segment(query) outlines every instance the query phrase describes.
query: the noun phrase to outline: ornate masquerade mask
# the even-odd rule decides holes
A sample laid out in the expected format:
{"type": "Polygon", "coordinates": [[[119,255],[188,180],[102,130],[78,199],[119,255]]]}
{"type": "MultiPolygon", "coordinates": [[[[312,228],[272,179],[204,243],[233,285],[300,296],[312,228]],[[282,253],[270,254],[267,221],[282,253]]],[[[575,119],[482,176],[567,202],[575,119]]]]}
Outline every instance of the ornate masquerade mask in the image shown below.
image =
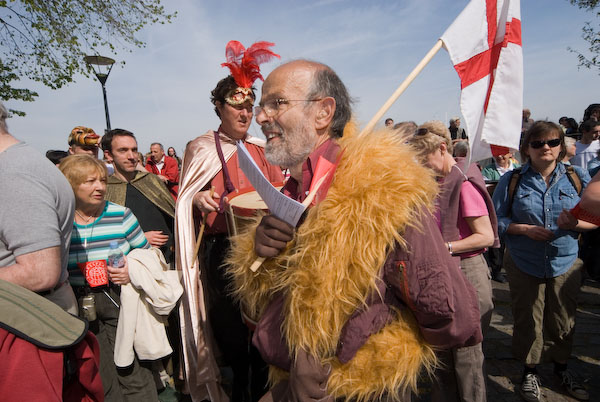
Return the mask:
{"type": "Polygon", "coordinates": [[[260,69],[259,65],[270,60],[275,57],[280,58],[280,56],[269,49],[274,43],[262,41],[254,43],[247,50],[239,41],[231,40],[226,47],[226,58],[227,62],[221,64],[222,67],[228,67],[238,87],[231,91],[226,95],[225,100],[229,105],[236,106],[242,104],[248,100],[254,101],[252,86],[256,79],[259,78],[264,81],[264,79],[260,73],[260,69]]]}

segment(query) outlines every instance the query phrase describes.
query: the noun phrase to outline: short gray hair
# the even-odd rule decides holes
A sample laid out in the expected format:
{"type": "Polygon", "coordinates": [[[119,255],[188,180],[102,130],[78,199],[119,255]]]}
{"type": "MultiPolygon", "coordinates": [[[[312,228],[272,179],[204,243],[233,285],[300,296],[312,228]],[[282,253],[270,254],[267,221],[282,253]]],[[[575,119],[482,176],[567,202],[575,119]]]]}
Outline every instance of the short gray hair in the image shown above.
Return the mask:
{"type": "Polygon", "coordinates": [[[157,145],[161,148],[160,149],[164,151],[164,148],[162,144],[157,142],[155,142],[151,144],[151,147],[155,145],[157,145]]]}
{"type": "Polygon", "coordinates": [[[351,117],[352,112],[351,107],[352,100],[348,92],[346,87],[337,74],[328,66],[321,64],[322,67],[318,68],[314,73],[312,81],[307,95],[307,99],[314,99],[326,97],[333,97],[336,103],[336,109],[330,127],[332,137],[342,137],[344,129],[351,117]]]}
{"type": "Polygon", "coordinates": [[[466,141],[457,141],[454,145],[454,150],[453,152],[455,157],[465,157],[468,155],[469,149],[469,143],[466,141]]]}

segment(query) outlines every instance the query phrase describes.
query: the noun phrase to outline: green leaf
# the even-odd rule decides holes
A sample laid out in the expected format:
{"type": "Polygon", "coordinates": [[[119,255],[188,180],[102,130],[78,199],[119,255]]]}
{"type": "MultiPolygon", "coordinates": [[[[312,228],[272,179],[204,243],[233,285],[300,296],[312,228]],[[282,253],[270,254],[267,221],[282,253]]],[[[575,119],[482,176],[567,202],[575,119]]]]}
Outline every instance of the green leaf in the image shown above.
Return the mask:
{"type": "MultiPolygon", "coordinates": [[[[118,49],[127,50],[144,47],[145,43],[135,36],[136,32],[149,24],[170,22],[178,13],[168,14],[159,0],[120,0],[116,1],[96,0],[10,0],[0,0],[0,44],[2,48],[0,55],[0,100],[11,100],[33,101],[38,94],[25,88],[15,88],[15,82],[24,77],[37,81],[52,89],[57,89],[73,81],[74,75],[79,73],[89,77],[89,70],[83,59],[84,54],[98,54],[98,49],[110,48],[113,57],[118,49]]],[[[24,112],[12,111],[19,116],[24,112]]]]}

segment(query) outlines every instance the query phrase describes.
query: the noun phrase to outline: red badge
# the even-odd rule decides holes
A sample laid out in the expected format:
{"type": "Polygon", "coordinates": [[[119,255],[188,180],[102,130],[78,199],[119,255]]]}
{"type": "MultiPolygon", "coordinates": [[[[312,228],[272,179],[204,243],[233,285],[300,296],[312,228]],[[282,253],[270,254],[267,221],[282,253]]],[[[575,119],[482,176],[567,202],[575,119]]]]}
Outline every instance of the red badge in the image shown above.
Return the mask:
{"type": "Polygon", "coordinates": [[[108,278],[106,260],[95,260],[77,264],[79,268],[82,272],[86,280],[90,287],[104,286],[108,285],[108,278]]]}

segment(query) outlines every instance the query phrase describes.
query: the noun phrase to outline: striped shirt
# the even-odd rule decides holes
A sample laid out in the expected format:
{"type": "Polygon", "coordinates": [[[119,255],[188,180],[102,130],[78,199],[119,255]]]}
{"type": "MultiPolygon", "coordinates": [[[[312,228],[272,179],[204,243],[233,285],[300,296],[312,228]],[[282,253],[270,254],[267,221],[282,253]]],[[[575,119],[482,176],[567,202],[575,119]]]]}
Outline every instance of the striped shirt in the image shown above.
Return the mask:
{"type": "Polygon", "coordinates": [[[108,256],[110,243],[115,240],[126,256],[133,248],[150,248],[137,219],[130,209],[107,201],[101,215],[93,222],[87,225],[81,225],[74,222],[72,231],[68,265],[69,275],[69,282],[74,286],[85,286],[85,280],[82,273],[77,264],[97,260],[107,260],[108,256]]]}

